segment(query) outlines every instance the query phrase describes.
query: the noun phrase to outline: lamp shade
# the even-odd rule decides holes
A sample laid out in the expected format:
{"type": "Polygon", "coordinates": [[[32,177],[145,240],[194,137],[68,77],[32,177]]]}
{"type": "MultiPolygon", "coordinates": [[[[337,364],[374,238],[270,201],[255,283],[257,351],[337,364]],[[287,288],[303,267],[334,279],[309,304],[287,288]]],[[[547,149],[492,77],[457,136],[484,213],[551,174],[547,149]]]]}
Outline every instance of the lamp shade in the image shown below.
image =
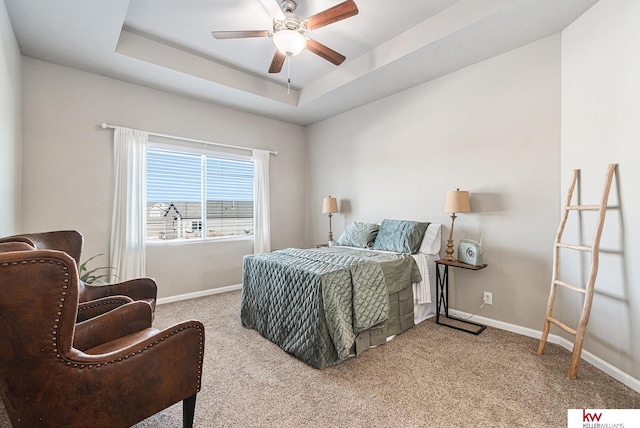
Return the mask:
{"type": "Polygon", "coordinates": [[[469,195],[468,191],[460,191],[458,188],[454,191],[449,191],[447,194],[444,212],[449,213],[470,213],[470,204],[469,195]]]}
{"type": "Polygon", "coordinates": [[[335,213],[339,212],[336,198],[330,197],[331,196],[323,198],[323,204],[322,213],[325,214],[331,213],[335,213]]]}
{"type": "Polygon", "coordinates": [[[292,30],[281,30],[274,33],[272,37],[274,45],[282,53],[289,56],[295,56],[302,52],[305,49],[307,42],[306,38],[300,32],[292,30]]]}

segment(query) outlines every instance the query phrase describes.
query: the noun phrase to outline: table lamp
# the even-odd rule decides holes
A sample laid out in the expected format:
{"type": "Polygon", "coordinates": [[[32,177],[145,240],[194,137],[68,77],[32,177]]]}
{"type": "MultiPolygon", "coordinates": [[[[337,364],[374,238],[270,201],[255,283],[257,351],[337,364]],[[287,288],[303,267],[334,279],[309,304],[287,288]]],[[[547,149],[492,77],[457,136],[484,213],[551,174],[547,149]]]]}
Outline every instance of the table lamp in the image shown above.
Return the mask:
{"type": "Polygon", "coordinates": [[[333,243],[333,236],[331,226],[331,218],[333,213],[339,212],[336,198],[330,196],[323,198],[323,203],[322,214],[328,214],[329,218],[329,223],[328,244],[331,247],[333,243]]]}
{"type": "Polygon", "coordinates": [[[446,198],[445,209],[445,213],[451,213],[451,217],[452,221],[451,225],[449,238],[447,242],[446,255],[445,260],[450,261],[454,261],[456,260],[454,256],[453,236],[454,222],[456,217],[456,213],[467,213],[471,212],[470,209],[469,193],[466,191],[460,191],[459,188],[454,191],[449,191],[446,198]]]}

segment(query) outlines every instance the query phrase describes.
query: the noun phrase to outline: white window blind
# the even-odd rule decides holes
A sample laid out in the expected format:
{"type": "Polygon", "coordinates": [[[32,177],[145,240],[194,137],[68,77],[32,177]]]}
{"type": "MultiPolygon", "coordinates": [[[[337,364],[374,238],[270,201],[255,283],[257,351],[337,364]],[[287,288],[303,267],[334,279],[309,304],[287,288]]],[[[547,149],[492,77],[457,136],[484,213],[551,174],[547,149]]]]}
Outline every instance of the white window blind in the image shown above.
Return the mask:
{"type": "Polygon", "coordinates": [[[146,232],[147,242],[152,242],[182,239],[212,239],[225,237],[253,235],[253,162],[217,155],[183,152],[176,150],[154,147],[148,147],[147,152],[147,228],[146,232]]]}

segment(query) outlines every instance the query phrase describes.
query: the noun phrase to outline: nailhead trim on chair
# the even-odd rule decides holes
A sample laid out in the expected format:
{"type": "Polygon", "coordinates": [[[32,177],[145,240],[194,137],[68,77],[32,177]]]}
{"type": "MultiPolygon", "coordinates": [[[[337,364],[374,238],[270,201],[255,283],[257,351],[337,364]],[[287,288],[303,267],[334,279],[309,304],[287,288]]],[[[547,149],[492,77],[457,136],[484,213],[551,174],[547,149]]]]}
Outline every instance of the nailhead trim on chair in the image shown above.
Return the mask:
{"type": "Polygon", "coordinates": [[[95,302],[89,305],[85,305],[81,308],[79,308],[79,312],[84,311],[90,309],[96,308],[100,306],[108,305],[118,303],[124,304],[125,303],[121,300],[116,299],[112,300],[105,300],[97,302],[95,302]]]}
{"type": "Polygon", "coordinates": [[[57,344],[60,319],[66,298],[68,288],[69,278],[68,266],[59,261],[44,259],[26,261],[26,260],[18,262],[6,262],[1,264],[2,267],[13,266],[20,264],[25,265],[28,263],[47,263],[52,264],[56,263],[60,267],[64,273],[64,278],[58,306],[60,310],[56,312],[56,317],[53,323],[52,340],[53,353],[57,359],[69,366],[74,368],[87,369],[97,368],[106,365],[116,363],[134,356],[162,342],[166,339],[180,331],[190,328],[194,328],[198,330],[200,347],[198,361],[198,391],[201,387],[202,364],[203,358],[203,329],[199,326],[183,326],[166,334],[143,348],[143,349],[121,357],[103,363],[91,364],[74,363],[68,360],[59,353],[57,344]]]}

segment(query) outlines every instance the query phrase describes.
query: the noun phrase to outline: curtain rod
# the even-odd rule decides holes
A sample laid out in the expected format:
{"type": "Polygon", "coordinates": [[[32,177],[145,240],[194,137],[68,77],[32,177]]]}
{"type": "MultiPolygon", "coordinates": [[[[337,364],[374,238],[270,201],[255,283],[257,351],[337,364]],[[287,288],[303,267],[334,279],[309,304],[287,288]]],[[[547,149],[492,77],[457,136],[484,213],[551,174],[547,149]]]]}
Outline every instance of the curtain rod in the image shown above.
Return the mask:
{"type": "MultiPolygon", "coordinates": [[[[145,132],[150,135],[184,141],[211,145],[242,150],[248,150],[250,151],[254,149],[246,147],[225,144],[206,141],[176,136],[169,135],[146,131],[141,131],[136,129],[132,129],[140,132],[145,132]]],[[[114,129],[119,127],[124,128],[128,127],[120,127],[122,126],[108,124],[103,122],[101,125],[101,129],[105,129],[109,128],[114,129]]],[[[278,155],[278,151],[268,150],[269,153],[273,155],[278,155]]]]}

